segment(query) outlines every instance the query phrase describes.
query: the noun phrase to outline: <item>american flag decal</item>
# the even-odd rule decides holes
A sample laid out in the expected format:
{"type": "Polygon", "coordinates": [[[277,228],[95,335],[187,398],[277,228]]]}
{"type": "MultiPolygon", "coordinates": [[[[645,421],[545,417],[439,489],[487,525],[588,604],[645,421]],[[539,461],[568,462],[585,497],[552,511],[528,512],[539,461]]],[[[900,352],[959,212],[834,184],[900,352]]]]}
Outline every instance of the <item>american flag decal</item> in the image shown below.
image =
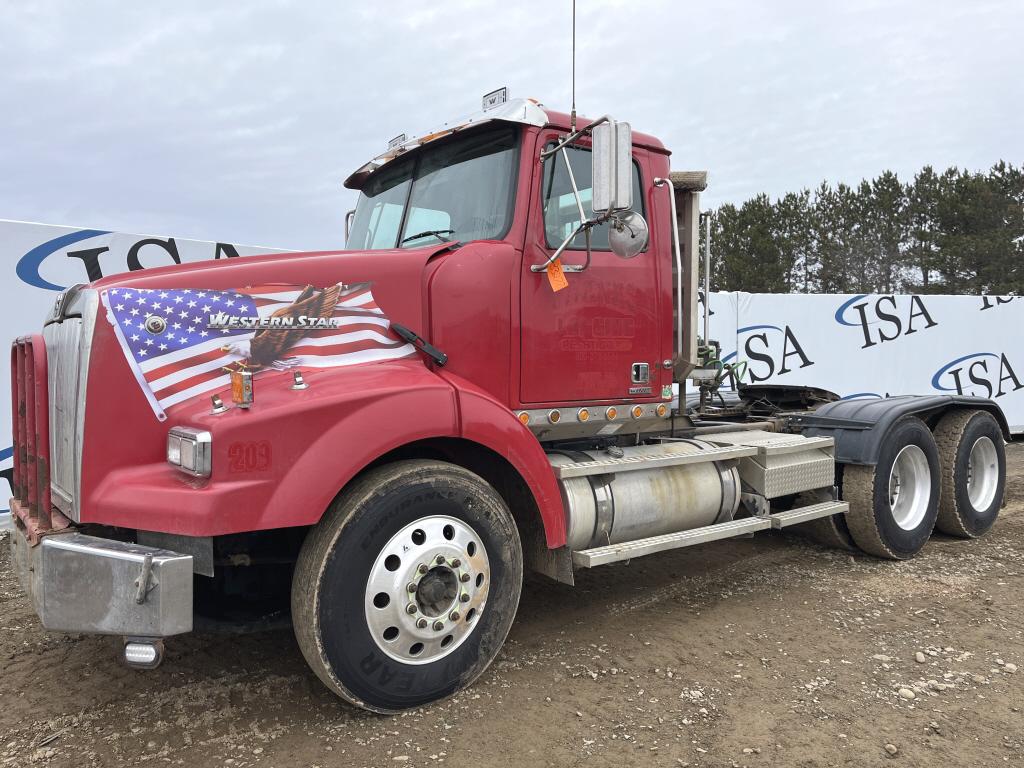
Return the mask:
{"type": "Polygon", "coordinates": [[[390,323],[373,298],[369,283],[330,286],[323,289],[294,285],[268,285],[231,290],[111,288],[101,293],[107,315],[129,363],[159,420],[165,420],[165,409],[204,394],[226,389],[231,383],[225,368],[241,362],[253,370],[336,367],[403,358],[416,354],[413,346],[389,334],[390,323]],[[237,323],[224,328],[225,318],[235,318],[237,323]]]}

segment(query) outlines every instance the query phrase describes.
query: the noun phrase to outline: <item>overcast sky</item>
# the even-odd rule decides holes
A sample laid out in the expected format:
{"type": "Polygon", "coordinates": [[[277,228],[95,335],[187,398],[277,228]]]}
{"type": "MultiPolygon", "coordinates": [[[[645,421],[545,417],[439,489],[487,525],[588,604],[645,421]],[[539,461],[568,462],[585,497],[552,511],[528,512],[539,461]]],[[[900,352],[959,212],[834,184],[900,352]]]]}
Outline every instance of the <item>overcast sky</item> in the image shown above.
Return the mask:
{"type": "MultiPolygon", "coordinates": [[[[403,131],[411,135],[478,108],[481,94],[498,87],[567,110],[570,93],[570,2],[558,2],[272,2],[73,2],[0,0],[0,217],[296,249],[341,247],[344,213],[355,201],[341,180],[403,131]]],[[[607,112],[661,138],[673,152],[673,169],[711,169],[711,186],[705,203],[738,202],[761,191],[776,195],[827,180],[855,182],[889,168],[906,177],[925,164],[985,169],[999,159],[1024,163],[1024,3],[1019,0],[892,0],[833,2],[578,2],[577,102],[580,112],[593,117],[607,112]]]]}

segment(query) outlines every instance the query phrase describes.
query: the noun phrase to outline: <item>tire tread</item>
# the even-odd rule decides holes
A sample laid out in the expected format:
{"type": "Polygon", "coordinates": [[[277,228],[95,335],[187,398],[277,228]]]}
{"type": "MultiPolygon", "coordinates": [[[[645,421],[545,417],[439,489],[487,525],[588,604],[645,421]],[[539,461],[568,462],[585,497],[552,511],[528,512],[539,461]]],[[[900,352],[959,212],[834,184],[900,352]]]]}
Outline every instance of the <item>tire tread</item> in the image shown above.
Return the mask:
{"type": "MultiPolygon", "coordinates": [[[[815,519],[792,527],[791,531],[825,547],[851,552],[858,551],[849,533],[847,522],[842,519],[847,515],[833,515],[827,517],[815,519]]],[[[831,493],[814,490],[800,493],[795,499],[794,506],[799,507],[833,500],[831,493]]]]}
{"type": "Polygon", "coordinates": [[[960,444],[969,425],[977,415],[982,414],[992,418],[987,412],[976,409],[960,409],[946,414],[939,421],[933,431],[939,451],[940,461],[940,497],[936,527],[941,533],[962,538],[976,538],[985,532],[975,532],[965,521],[964,514],[957,497],[956,486],[957,455],[960,444]]]}
{"type": "Polygon", "coordinates": [[[846,465],[843,470],[843,498],[850,506],[847,515],[847,523],[851,536],[858,547],[869,554],[886,559],[902,559],[887,546],[878,527],[874,511],[874,492],[876,477],[876,466],[846,465]]]}

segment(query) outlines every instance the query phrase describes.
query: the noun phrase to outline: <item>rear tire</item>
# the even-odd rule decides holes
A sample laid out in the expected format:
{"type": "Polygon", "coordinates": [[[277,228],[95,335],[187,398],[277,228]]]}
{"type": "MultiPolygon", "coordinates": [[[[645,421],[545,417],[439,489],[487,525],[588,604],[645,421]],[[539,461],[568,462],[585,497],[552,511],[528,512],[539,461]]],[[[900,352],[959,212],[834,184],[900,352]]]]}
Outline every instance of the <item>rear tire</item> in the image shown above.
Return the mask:
{"type": "MultiPolygon", "coordinates": [[[[825,547],[854,552],[858,549],[850,534],[845,514],[836,514],[799,524],[788,529],[825,547]]],[[[814,490],[799,494],[794,503],[794,508],[834,500],[831,492],[824,490],[814,490]]]]}
{"type": "Polygon", "coordinates": [[[460,467],[443,462],[415,460],[394,463],[369,471],[341,494],[306,538],[296,565],[291,598],[294,629],[300,649],[312,669],[331,690],[353,704],[380,713],[399,712],[444,698],[471,684],[495,658],[508,633],[518,605],[523,573],[521,545],[515,523],[500,495],[480,477],[460,467]]]}
{"type": "Polygon", "coordinates": [[[932,433],[920,419],[910,416],[897,421],[885,436],[877,464],[873,466],[845,465],[843,469],[843,499],[851,504],[846,520],[852,538],[863,551],[881,558],[894,559],[908,559],[918,553],[932,533],[938,512],[940,465],[936,443],[932,433]]]}
{"type": "Polygon", "coordinates": [[[995,522],[1002,504],[1005,485],[1005,450],[1001,428],[993,416],[986,411],[976,410],[958,410],[947,414],[938,422],[934,432],[939,451],[941,466],[941,491],[936,528],[945,534],[965,538],[975,538],[987,532],[995,522]]]}

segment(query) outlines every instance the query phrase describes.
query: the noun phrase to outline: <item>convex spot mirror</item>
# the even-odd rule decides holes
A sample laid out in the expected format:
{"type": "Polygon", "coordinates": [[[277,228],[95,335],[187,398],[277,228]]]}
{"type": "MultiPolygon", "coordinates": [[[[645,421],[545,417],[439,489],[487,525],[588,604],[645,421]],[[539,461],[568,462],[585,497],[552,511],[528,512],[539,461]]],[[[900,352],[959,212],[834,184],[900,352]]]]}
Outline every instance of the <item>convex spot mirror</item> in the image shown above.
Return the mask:
{"type": "Polygon", "coordinates": [[[632,208],[632,154],[631,127],[628,123],[609,120],[594,127],[592,131],[592,209],[595,214],[628,210],[632,208]]]}
{"type": "Polygon", "coordinates": [[[649,236],[649,229],[647,223],[642,215],[634,211],[626,211],[613,214],[609,221],[609,248],[615,255],[625,259],[630,259],[637,255],[646,247],[649,236]]]}

